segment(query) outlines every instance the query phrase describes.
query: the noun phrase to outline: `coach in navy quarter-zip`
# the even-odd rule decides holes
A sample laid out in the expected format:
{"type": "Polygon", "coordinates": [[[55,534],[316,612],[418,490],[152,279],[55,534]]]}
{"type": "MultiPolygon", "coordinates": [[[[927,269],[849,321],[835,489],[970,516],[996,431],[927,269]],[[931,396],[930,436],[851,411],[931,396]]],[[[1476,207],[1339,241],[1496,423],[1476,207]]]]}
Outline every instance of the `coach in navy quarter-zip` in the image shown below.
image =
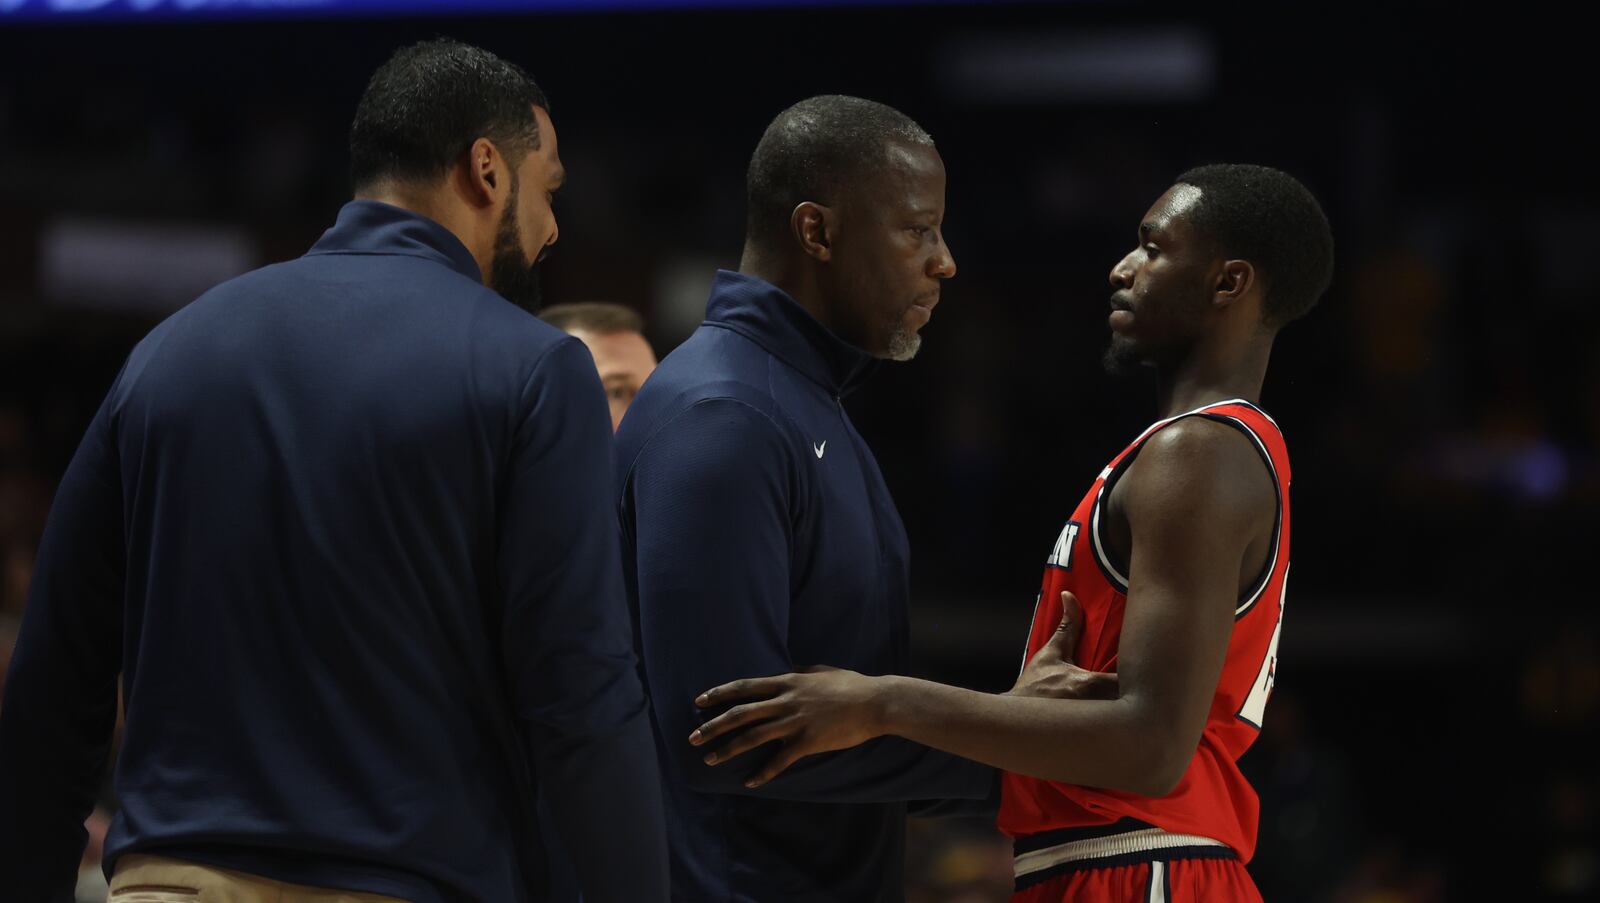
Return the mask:
{"type": "Polygon", "coordinates": [[[851,423],[841,401],[885,359],[908,360],[955,264],[941,236],[945,172],[929,136],[905,115],[875,102],[832,95],[803,101],[776,117],[756,149],[749,171],[749,226],[740,272],[718,272],[702,327],[660,364],[621,423],[617,443],[625,574],[652,703],[667,811],[675,901],[900,900],[904,819],[914,800],[990,800],[997,784],[993,770],[892,737],[804,761],[758,790],[745,787],[749,765],[708,766],[686,738],[703,719],[694,696],[725,681],[826,664],[880,675],[908,670],[908,546],[906,534],[873,455],[851,423]]]}
{"type": "Polygon", "coordinates": [[[580,342],[531,316],[535,261],[559,236],[549,197],[565,178],[546,98],[525,71],[480,49],[440,39],[401,49],[373,75],[350,130],[354,199],[307,255],[230,279],[160,324],[131,353],[60,484],[46,529],[0,716],[0,902],[37,903],[69,899],[122,688],[127,723],[114,774],[119,807],[104,844],[111,900],[364,901],[527,903],[548,899],[544,844],[532,811],[543,801],[561,831],[588,903],[651,903],[667,896],[667,856],[651,732],[617,564],[609,417],[592,359],[580,342]]]}

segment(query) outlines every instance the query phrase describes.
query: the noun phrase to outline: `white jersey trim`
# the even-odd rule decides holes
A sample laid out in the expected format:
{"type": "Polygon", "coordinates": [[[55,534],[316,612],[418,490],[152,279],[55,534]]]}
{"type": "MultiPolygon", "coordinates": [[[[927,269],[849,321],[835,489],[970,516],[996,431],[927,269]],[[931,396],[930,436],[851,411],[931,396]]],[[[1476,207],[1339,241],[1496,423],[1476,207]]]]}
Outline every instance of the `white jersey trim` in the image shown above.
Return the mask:
{"type": "MultiPolygon", "coordinates": [[[[1193,416],[1202,415],[1224,419],[1235,425],[1251,439],[1269,470],[1277,495],[1275,502],[1276,511],[1269,565],[1264,569],[1257,585],[1236,604],[1235,619],[1243,616],[1255,605],[1270,583],[1280,555],[1283,515],[1283,487],[1270,451],[1261,437],[1244,420],[1225,414],[1212,413],[1215,408],[1236,405],[1249,407],[1278,429],[1276,421],[1259,407],[1243,399],[1236,398],[1210,404],[1160,420],[1146,428],[1129,446],[1129,451],[1136,451],[1155,432],[1178,420],[1193,416]]],[[[1110,479],[1116,467],[1106,467],[1100,476],[1101,485],[1092,508],[1090,522],[1091,542],[1098,564],[1117,590],[1126,595],[1129,589],[1129,579],[1111,560],[1102,540],[1101,516],[1110,479]]]]}
{"type": "Polygon", "coordinates": [[[1068,863],[1108,858],[1135,853],[1190,847],[1227,847],[1224,843],[1205,836],[1170,833],[1159,828],[1150,828],[1108,836],[1072,841],[1018,855],[1014,859],[1014,878],[1021,878],[1036,872],[1068,863]]]}

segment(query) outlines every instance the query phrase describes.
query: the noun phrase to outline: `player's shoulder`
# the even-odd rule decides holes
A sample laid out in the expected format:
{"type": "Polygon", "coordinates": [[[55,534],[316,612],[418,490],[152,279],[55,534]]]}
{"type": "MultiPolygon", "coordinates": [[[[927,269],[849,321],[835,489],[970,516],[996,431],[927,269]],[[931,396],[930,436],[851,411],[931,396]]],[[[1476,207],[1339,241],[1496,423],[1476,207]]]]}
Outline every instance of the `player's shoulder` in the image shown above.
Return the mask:
{"type": "Polygon", "coordinates": [[[1141,446],[1139,459],[1147,462],[1154,461],[1181,467],[1200,466],[1206,463],[1226,462],[1236,458],[1247,460],[1255,454],[1248,433],[1225,421],[1197,414],[1181,417],[1154,431],[1141,446]]]}
{"type": "Polygon", "coordinates": [[[1275,505],[1275,494],[1271,478],[1253,434],[1231,421],[1196,415],[1182,417],[1158,429],[1145,440],[1129,470],[1132,487],[1149,487],[1152,493],[1169,497],[1188,496],[1209,500],[1229,498],[1245,509],[1275,505]]]}

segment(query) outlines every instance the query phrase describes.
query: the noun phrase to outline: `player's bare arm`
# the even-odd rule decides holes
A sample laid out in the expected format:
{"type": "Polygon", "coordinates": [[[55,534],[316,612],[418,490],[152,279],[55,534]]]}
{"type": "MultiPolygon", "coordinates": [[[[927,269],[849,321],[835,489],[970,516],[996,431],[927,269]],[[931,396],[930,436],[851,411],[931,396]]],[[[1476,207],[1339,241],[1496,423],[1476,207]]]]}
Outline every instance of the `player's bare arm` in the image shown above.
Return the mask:
{"type": "Polygon", "coordinates": [[[1118,696],[1113,699],[1064,699],[985,693],[899,676],[869,677],[851,672],[828,670],[733,682],[710,690],[696,701],[707,707],[734,706],[693,733],[690,742],[705,745],[741,728],[709,754],[717,764],[776,740],[782,744],[750,782],[764,783],[803,756],[850,746],[889,733],[1020,774],[1159,797],[1179,781],[1196,748],[1224,660],[1239,592],[1263,567],[1276,512],[1275,491],[1261,459],[1243,434],[1225,425],[1191,417],[1160,432],[1144,448],[1114,490],[1109,516],[1125,523],[1130,543],[1128,600],[1119,652],[1118,696]]]}

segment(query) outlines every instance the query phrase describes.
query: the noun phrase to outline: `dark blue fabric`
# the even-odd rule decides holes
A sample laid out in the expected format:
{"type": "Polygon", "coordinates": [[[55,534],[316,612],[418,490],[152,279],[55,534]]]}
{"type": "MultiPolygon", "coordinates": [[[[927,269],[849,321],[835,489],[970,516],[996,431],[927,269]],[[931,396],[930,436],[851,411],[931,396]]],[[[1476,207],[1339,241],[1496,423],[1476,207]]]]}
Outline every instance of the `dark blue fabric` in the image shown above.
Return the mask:
{"type": "Polygon", "coordinates": [[[691,700],[702,691],[730,679],[777,674],[821,663],[876,675],[908,670],[908,543],[902,523],[872,454],[850,422],[840,400],[878,365],[868,355],[834,336],[784,292],[759,279],[724,271],[717,275],[704,324],[661,363],[629,410],[618,433],[620,505],[627,579],[652,700],[667,808],[675,900],[688,901],[900,900],[906,803],[929,798],[985,799],[996,786],[992,769],[895,738],[880,738],[858,748],[805,759],[758,791],[742,787],[762,752],[715,768],[704,765],[686,737],[704,719],[691,700]]]}
{"type": "Polygon", "coordinates": [[[126,699],[126,733],[114,780],[121,806],[106,843],[108,874],[119,855],[146,850],[294,882],[383,893],[416,901],[521,901],[543,896],[544,868],[532,792],[540,784],[594,900],[656,900],[665,895],[666,861],[655,759],[618,567],[608,410],[587,350],[483,286],[468,250],[442,226],[393,206],[356,201],[305,257],[248,274],[214,289],[154,329],[132,352],[63,479],[44,538],[0,717],[0,866],[7,901],[47,900],[70,889],[111,725],[119,670],[126,699]]]}

